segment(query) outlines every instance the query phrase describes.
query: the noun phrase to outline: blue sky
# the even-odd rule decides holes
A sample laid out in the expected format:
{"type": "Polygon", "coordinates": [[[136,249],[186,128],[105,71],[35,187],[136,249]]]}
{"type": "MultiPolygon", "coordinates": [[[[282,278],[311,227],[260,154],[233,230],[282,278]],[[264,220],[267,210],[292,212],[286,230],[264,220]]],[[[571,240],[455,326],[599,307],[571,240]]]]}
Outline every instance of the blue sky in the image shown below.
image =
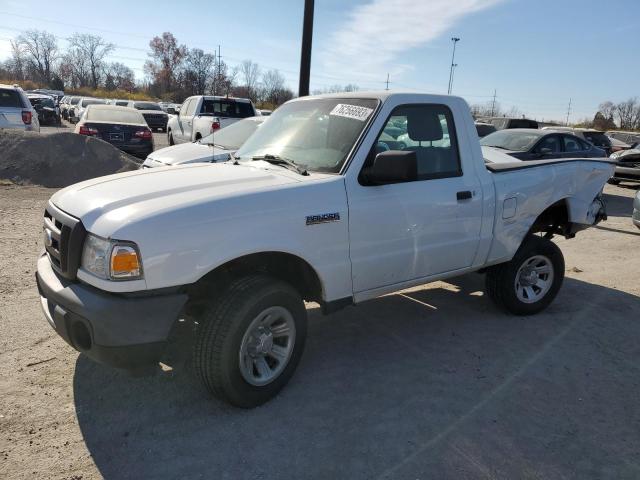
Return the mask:
{"type": "MultiPolygon", "coordinates": [[[[334,84],[356,83],[361,89],[381,89],[389,71],[392,89],[446,93],[451,59],[451,36],[461,37],[456,52],[456,68],[453,93],[463,96],[471,103],[488,102],[496,89],[498,102],[506,109],[514,105],[529,116],[541,119],[565,119],[569,98],[572,98],[572,121],[593,115],[599,103],[605,100],[620,101],[640,94],[640,1],[636,0],[454,0],[316,0],[311,81],[311,89],[322,89],[334,84]]],[[[263,69],[276,68],[284,74],[290,87],[297,91],[303,0],[242,0],[226,1],[184,0],[179,2],[110,0],[108,4],[73,0],[60,2],[61,8],[52,9],[49,0],[0,0],[0,60],[9,56],[9,39],[29,28],[45,29],[58,36],[62,47],[66,45],[64,38],[76,31],[98,34],[119,46],[110,58],[130,65],[140,78],[149,40],[164,31],[171,31],[181,43],[211,51],[221,44],[223,59],[232,66],[247,58],[257,62],[263,69]]]]}

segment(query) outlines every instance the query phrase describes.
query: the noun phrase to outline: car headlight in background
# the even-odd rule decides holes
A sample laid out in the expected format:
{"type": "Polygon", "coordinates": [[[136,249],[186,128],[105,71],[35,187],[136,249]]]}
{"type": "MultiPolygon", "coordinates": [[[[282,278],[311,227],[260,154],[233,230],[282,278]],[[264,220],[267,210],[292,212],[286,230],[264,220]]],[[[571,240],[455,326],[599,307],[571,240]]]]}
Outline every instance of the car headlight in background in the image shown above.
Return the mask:
{"type": "Polygon", "coordinates": [[[140,256],[137,247],[134,243],[114,240],[107,240],[89,233],[85,240],[82,254],[81,267],[87,271],[100,278],[108,280],[130,280],[142,278],[142,269],[140,256]]]}

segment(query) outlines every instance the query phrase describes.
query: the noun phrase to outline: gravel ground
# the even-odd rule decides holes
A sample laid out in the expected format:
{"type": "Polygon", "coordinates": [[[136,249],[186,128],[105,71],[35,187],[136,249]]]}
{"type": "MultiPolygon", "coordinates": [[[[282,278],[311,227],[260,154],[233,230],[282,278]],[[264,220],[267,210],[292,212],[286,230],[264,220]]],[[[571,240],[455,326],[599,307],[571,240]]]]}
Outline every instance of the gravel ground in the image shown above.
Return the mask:
{"type": "Polygon", "coordinates": [[[475,274],[391,295],[324,317],[310,304],[310,325],[306,351],[296,375],[278,398],[253,411],[236,410],[209,398],[193,379],[189,369],[167,372],[151,378],[131,378],[79,356],[50,329],[41,312],[34,280],[35,260],[41,248],[41,210],[53,190],[34,187],[0,186],[0,396],[0,479],[56,478],[65,479],[119,478],[322,479],[421,478],[640,479],[640,314],[640,231],[631,225],[632,188],[606,186],[610,220],[569,240],[557,240],[566,257],[567,277],[558,297],[546,312],[531,318],[518,318],[499,313],[482,294],[483,276],[475,274]]]}
{"type": "MultiPolygon", "coordinates": [[[[69,123],[63,120],[62,125],[60,126],[41,126],[41,133],[45,134],[49,134],[63,131],[67,131],[74,132],[75,125],[69,123]]],[[[168,143],[167,134],[156,131],[153,132],[154,144],[154,151],[169,146],[168,143]]]]}

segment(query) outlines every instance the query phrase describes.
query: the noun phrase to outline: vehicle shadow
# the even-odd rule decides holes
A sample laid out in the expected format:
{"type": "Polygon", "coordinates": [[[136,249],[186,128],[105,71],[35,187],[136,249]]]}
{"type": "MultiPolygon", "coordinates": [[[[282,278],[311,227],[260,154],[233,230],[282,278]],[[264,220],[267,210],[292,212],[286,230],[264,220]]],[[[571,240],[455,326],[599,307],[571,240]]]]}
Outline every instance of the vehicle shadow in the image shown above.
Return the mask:
{"type": "Polygon", "coordinates": [[[526,471],[531,478],[637,478],[639,473],[640,377],[640,322],[632,321],[640,310],[640,297],[568,278],[555,302],[544,313],[531,317],[516,317],[498,312],[482,293],[484,276],[475,274],[377,299],[323,318],[316,309],[310,309],[308,344],[295,377],[277,398],[254,410],[238,410],[208,397],[188,370],[149,378],[131,378],[79,356],[74,377],[74,401],[79,423],[86,445],[101,474],[107,479],[126,478],[304,479],[415,478],[521,478],[526,471]]]}

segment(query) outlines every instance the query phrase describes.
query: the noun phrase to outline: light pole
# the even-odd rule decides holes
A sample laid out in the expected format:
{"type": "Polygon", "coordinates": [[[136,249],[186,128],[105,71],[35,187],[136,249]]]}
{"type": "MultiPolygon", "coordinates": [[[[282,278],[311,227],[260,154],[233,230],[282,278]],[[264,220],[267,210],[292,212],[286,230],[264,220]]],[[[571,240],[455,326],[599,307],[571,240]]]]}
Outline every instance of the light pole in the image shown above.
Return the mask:
{"type": "Polygon", "coordinates": [[[453,74],[455,55],[456,45],[459,40],[460,42],[460,38],[456,37],[452,37],[451,39],[453,43],[453,50],[451,63],[450,72],[448,91],[449,92],[446,93],[451,94],[452,86],[453,74]]]}

